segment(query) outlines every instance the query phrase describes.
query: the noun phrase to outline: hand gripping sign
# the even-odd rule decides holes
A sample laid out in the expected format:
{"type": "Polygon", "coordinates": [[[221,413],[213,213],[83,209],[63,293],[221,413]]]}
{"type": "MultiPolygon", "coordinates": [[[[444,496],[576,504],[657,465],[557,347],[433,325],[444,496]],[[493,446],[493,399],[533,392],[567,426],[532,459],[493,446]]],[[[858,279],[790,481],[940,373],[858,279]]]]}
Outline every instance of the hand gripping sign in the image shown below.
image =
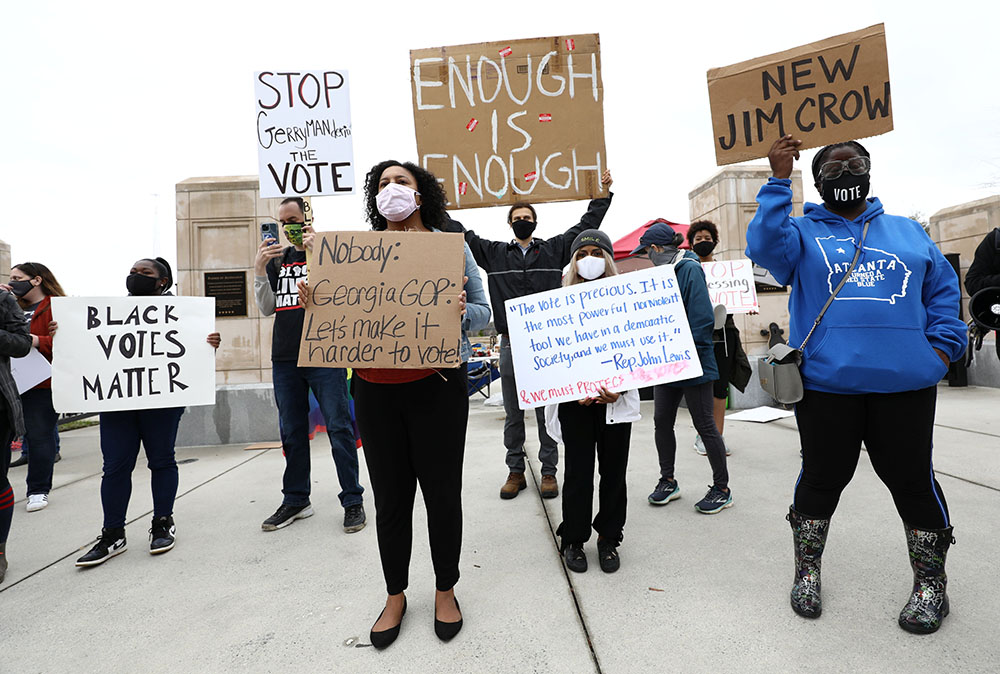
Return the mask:
{"type": "Polygon", "coordinates": [[[603,387],[615,392],[701,376],[702,371],[672,265],[665,265],[508,300],[506,308],[520,409],[527,409],[594,396],[603,387]]]}

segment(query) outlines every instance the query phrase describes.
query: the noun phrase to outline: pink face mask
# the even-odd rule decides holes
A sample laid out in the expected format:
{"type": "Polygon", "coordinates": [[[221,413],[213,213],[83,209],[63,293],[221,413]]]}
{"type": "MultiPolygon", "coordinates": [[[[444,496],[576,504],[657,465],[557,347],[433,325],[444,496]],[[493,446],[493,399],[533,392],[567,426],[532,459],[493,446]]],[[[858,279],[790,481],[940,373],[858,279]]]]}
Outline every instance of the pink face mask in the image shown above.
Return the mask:
{"type": "Polygon", "coordinates": [[[390,182],[376,195],[376,205],[378,210],[388,221],[397,222],[404,220],[412,214],[418,207],[416,200],[418,192],[406,186],[390,182]]]}

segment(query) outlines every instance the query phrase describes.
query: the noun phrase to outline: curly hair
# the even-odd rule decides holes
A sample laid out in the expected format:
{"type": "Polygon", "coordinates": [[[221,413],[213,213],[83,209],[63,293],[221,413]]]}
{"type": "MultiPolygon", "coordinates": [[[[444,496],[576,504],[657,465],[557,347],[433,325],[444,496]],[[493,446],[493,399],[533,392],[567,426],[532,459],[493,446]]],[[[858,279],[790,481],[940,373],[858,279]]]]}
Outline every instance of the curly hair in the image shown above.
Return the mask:
{"type": "Polygon", "coordinates": [[[693,246],[693,240],[695,235],[701,231],[707,231],[711,236],[713,241],[717,244],[719,241],[719,235],[717,226],[713,222],[705,220],[700,220],[691,224],[686,234],[686,238],[689,246],[693,246]]]}
{"type": "Polygon", "coordinates": [[[378,210],[376,203],[380,180],[383,172],[390,167],[399,166],[410,172],[417,181],[417,190],[421,195],[420,216],[424,226],[442,228],[448,220],[445,207],[447,201],[444,190],[433,174],[411,162],[400,162],[393,160],[385,160],[372,167],[365,179],[365,207],[366,217],[373,230],[379,231],[387,229],[387,221],[378,210]]]}

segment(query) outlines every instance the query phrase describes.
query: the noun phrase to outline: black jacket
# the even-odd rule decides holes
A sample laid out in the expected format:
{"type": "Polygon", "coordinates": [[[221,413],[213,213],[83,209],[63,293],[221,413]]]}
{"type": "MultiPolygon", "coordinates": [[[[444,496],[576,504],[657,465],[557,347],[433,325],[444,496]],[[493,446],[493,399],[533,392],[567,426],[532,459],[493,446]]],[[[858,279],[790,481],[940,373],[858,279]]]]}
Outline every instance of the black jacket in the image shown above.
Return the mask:
{"type": "Polygon", "coordinates": [[[994,228],[978,246],[974,255],[974,260],[967,272],[965,282],[965,286],[970,296],[984,288],[1000,286],[1000,228],[994,228]]]}
{"type": "Polygon", "coordinates": [[[534,238],[525,254],[516,241],[505,242],[482,239],[471,230],[465,231],[465,238],[478,265],[487,272],[489,294],[492,307],[495,327],[500,334],[506,335],[508,330],[504,305],[506,300],[560,287],[563,269],[570,261],[570,247],[577,235],[582,231],[599,228],[610,205],[613,196],[610,192],[608,197],[592,200],[579,223],[562,234],[547,240],[534,238]]]}

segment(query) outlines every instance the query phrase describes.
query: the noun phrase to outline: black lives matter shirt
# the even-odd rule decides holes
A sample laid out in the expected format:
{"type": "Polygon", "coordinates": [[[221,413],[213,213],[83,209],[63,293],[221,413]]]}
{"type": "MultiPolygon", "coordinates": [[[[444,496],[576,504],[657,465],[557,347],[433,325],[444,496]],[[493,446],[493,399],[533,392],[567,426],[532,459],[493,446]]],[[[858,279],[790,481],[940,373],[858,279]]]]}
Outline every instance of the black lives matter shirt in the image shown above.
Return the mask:
{"type": "Polygon", "coordinates": [[[266,268],[269,283],[275,295],[275,317],[273,325],[271,357],[272,361],[297,362],[305,310],[299,305],[296,281],[307,276],[305,252],[290,246],[284,249],[282,256],[269,262],[266,268]]]}

